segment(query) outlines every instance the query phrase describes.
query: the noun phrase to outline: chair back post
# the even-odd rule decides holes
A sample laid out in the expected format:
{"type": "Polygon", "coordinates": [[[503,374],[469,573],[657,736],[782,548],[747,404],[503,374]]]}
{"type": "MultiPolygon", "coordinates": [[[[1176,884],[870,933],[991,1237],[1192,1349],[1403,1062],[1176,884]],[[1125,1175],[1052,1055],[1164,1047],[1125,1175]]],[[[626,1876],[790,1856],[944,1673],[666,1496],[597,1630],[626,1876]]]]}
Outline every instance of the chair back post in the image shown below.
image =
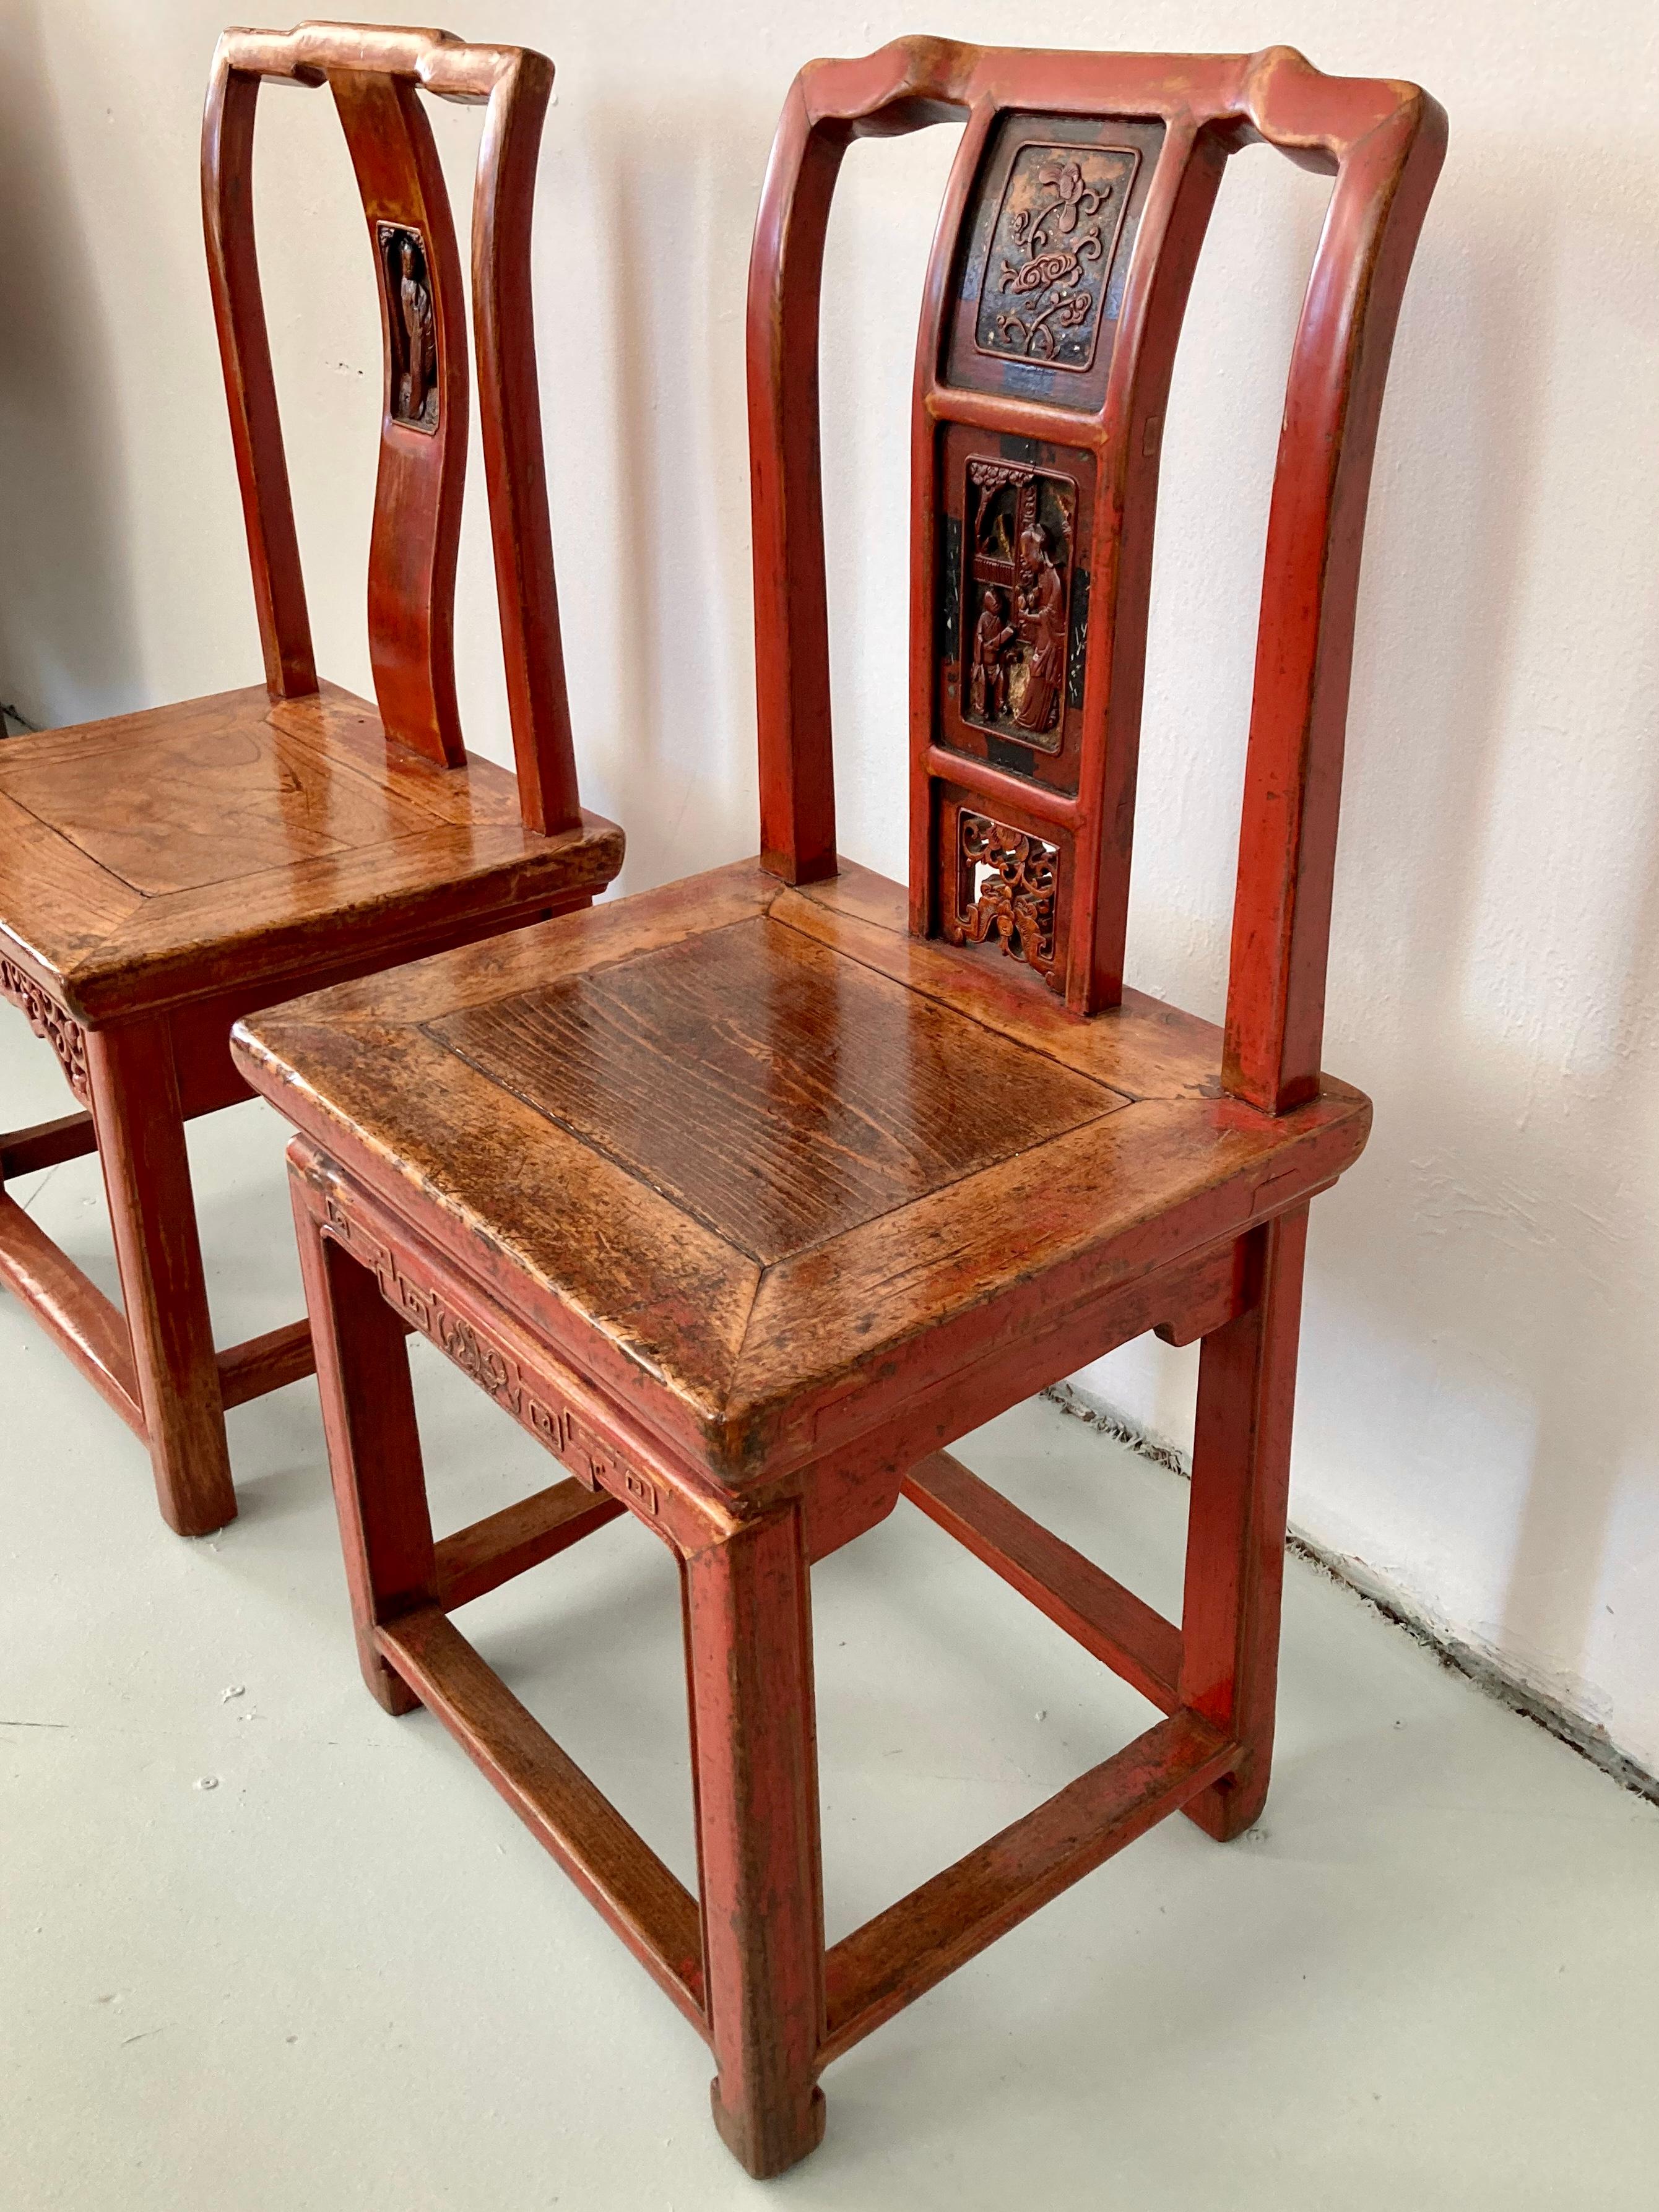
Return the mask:
{"type": "Polygon", "coordinates": [[[526,826],[549,832],[577,827],[581,818],[556,587],[542,427],[534,324],[531,245],[534,189],[543,126],[555,76],[551,63],[531,50],[502,49],[500,70],[491,91],[479,154],[473,218],[472,279],[482,436],[511,724],[521,808],[526,826]]]}
{"type": "Polygon", "coordinates": [[[1446,116],[1437,102],[1413,85],[1327,79],[1281,70],[1252,105],[1254,134],[1336,179],[1306,292],[1290,370],[1268,526],[1232,928],[1223,1081],[1229,1091],[1271,1113],[1287,1110],[1318,1092],[1340,797],[1364,531],[1384,386],[1406,281],[1446,149],[1446,116]]]}
{"type": "Polygon", "coordinates": [[[833,874],[836,866],[817,357],[823,234],[846,144],[967,115],[929,265],[916,353],[911,498],[911,925],[916,933],[1016,951],[1082,1016],[1121,1000],[1158,478],[1168,391],[1191,283],[1227,157],[1257,137],[1339,179],[1303,317],[1276,479],[1236,924],[1227,1085],[1273,1110],[1307,1093],[1300,1060],[1322,991],[1336,791],[1364,499],[1393,319],[1444,143],[1443,116],[1414,86],[1324,77],[1288,47],[1240,58],[1016,52],[913,38],[859,61],[810,63],[795,81],[772,154],[751,261],[748,331],[763,864],[793,882],[833,874]]]}
{"type": "Polygon", "coordinates": [[[822,264],[830,208],[845,150],[855,137],[900,135],[963,112],[957,79],[976,50],[944,39],[904,38],[860,61],[812,62],[794,80],[776,133],[762,194],[750,265],[747,312],[747,359],[763,865],[790,883],[815,882],[836,873],[832,732],[823,515],[818,363],[822,264]]]}
{"type": "Polygon", "coordinates": [[[252,214],[252,146],[259,78],[230,63],[231,34],[225,35],[216,51],[204,112],[202,157],[202,188],[208,264],[268,688],[274,700],[313,694],[318,684],[258,271],[252,214]]]}
{"type": "Polygon", "coordinates": [[[555,586],[534,346],[529,247],[536,165],[552,65],[529,50],[467,45],[440,32],[311,22],[286,33],[229,30],[216,51],[204,129],[203,182],[210,267],[269,683],[276,697],[317,689],[257,264],[252,206],[252,128],[258,88],[263,79],[331,89],[348,143],[368,223],[382,314],[385,384],[368,582],[368,625],[377,701],[388,736],[447,766],[465,763],[453,673],[453,599],[465,465],[468,397],[462,280],[453,218],[421,93],[487,108],[472,205],[474,304],[482,428],[501,633],[521,811],[527,827],[550,831],[576,827],[580,818],[555,586]]]}

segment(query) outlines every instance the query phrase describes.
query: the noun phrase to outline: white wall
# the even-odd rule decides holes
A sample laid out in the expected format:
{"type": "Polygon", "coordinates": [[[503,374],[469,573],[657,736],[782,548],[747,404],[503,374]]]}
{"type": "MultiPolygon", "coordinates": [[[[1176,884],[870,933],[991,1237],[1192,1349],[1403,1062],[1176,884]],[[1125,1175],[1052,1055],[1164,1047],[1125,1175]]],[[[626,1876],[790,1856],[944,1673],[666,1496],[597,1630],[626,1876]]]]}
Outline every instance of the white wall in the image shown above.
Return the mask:
{"type": "MultiPolygon", "coordinates": [[[[1328,1065],[1376,1096],[1377,1132],[1364,1162],[1315,1213],[1293,1503],[1298,1522],[1659,1767],[1659,753],[1653,696],[1659,617],[1659,16],[1646,0],[1568,11],[1537,0],[1139,0],[880,6],[445,0],[451,28],[543,46],[560,65],[539,198],[538,301],[567,644],[588,794],[628,826],[635,888],[750,850],[755,815],[740,322],[749,230],[772,125],[793,66],[812,52],[860,52],[902,28],[1058,44],[1241,49],[1288,40],[1327,70],[1416,76],[1449,106],[1453,148],[1408,294],[1383,427],[1361,613],[1330,998],[1328,1065]]],[[[64,721],[252,680],[259,666],[200,249],[195,165],[199,97],[226,0],[4,0],[0,99],[0,694],[37,722],[64,721]]],[[[1133,916],[1133,979],[1207,1012],[1219,1010],[1259,560],[1282,367],[1324,187],[1257,149],[1236,162],[1206,256],[1170,418],[1133,916]]],[[[953,131],[854,149],[830,249],[827,449],[844,847],[895,873],[902,867],[905,418],[915,296],[953,131]]],[[[378,370],[376,319],[347,166],[325,96],[274,92],[265,100],[261,179],[268,287],[319,649],[331,674],[368,688],[362,609],[378,370]]],[[[474,743],[506,753],[479,501],[464,550],[462,691],[474,743]]],[[[1091,1382],[1153,1428],[1180,1437],[1189,1420],[1192,1358],[1145,1346],[1105,1362],[1091,1382]]],[[[477,117],[436,111],[458,190],[467,176],[477,117]]]]}

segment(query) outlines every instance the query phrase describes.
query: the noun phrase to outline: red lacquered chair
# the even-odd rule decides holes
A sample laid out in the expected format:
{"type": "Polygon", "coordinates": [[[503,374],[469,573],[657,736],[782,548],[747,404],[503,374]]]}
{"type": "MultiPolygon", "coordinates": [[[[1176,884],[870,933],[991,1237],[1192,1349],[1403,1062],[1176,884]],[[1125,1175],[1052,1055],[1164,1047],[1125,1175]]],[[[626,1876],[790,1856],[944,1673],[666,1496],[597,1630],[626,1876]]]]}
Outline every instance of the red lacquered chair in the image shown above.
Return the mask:
{"type": "Polygon", "coordinates": [[[294,1187],[362,1664],[389,1711],[429,1705],[713,2046],[716,2123],[752,2174],[776,2173],[813,2148],[824,2124],[820,2070],[904,2004],[1161,1818],[1181,1810],[1219,1839],[1255,1820],[1269,1782],[1292,1396],[1307,1205],[1363,1148],[1370,1109],[1319,1062],[1337,802],[1361,538],[1383,381],[1404,281],[1445,144],[1442,111],[1409,84],[1325,78],[1288,49],[1240,58],[1021,52],[909,39],[860,61],[811,64],[790,94],[765,187],[751,268],[749,329],[763,814],[761,858],[261,1014],[237,1032],[246,1076],[295,1121],[294,1187]],[[1195,261],[1228,155],[1261,139],[1335,179],[1291,368],[1268,534],[1225,1032],[1121,985],[1155,484],[1174,348],[1195,261]],[[825,1953],[817,1822],[809,1566],[890,1513],[905,1496],[1164,1711],[1150,1731],[825,1953]],[[818,284],[830,197],[848,143],[966,114],[929,273],[917,356],[912,484],[911,858],[908,892],[836,860],[817,418],[818,284]],[[701,1897],[690,1894],[528,1714],[449,1619],[453,1610],[626,1511],[673,1549],[684,1575],[701,1897]],[[1169,1622],[974,1476],[941,1447],[1085,1362],[1147,1329],[1203,1346],[1182,1620],[1169,1622]],[[434,1542],[404,1356],[408,1326],[425,1333],[573,1472],[539,1496],[434,1542]]]}
{"type": "Polygon", "coordinates": [[[205,1534],[235,1515],[224,1412],[313,1370],[306,1322],[215,1352],[186,1154],[185,1122],[248,1097],[228,1052],[232,1021],[259,1004],[590,902],[621,866],[621,832],[580,808],[558,629],[536,376],[528,259],[534,170],[553,71],[541,55],[416,31],[313,23],[287,34],[229,30],[216,54],[203,134],[203,187],[209,261],[264,656],[264,683],[243,690],[9,741],[0,750],[0,987],[54,1048],[84,1111],[0,1138],[0,1182],[97,1149],[112,1215],[124,1312],[0,1189],[0,1275],[149,1449],[162,1515],[180,1534],[205,1534]],[[382,308],[386,374],[368,578],[368,625],[377,707],[317,678],[257,269],[251,199],[254,103],[263,78],[331,88],[356,170],[382,308]],[[517,778],[464,749],[453,684],[453,613],[469,413],[465,313],[457,240],[422,94],[486,106],[473,217],[473,285],[482,426],[517,778]]]}

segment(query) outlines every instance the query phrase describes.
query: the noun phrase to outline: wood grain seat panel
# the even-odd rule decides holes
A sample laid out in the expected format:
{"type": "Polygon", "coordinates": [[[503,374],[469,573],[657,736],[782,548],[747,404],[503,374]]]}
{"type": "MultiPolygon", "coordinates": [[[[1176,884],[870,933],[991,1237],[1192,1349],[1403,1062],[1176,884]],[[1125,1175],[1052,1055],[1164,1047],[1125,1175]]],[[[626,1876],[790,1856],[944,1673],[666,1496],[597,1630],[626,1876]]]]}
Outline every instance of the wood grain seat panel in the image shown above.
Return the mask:
{"type": "Polygon", "coordinates": [[[1220,1031],[1146,999],[1079,1025],[996,952],[939,954],[904,933],[901,890],[858,870],[808,895],[738,867],[309,996],[238,1026],[236,1055],[305,1133],[432,1229],[434,1205],[450,1250],[488,1272],[492,1294],[578,1356],[619,1357],[671,1432],[689,1425],[724,1480],[753,1480],[779,1449],[811,1441],[814,1411],[867,1385],[877,1401],[896,1352],[921,1340],[942,1374],[994,1307],[1025,1318],[1097,1300],[1179,1253],[1218,1243],[1331,1181],[1364,1145],[1370,1110],[1359,1094],[1334,1083],[1296,1112],[1269,1118],[1219,1093],[1220,1031]]]}
{"type": "Polygon", "coordinates": [[[1127,1100],[769,920],[758,919],[428,1024],[428,1033],[484,1075],[619,1163],[763,1264],[774,1263],[1126,1104],[1127,1100]]]}
{"type": "Polygon", "coordinates": [[[551,836],[523,827],[512,775],[476,757],[451,769],[388,740],[374,710],[331,685],[313,698],[273,704],[263,686],[11,741],[0,754],[0,944],[76,1016],[87,1022],[214,995],[232,978],[244,992],[325,968],[349,931],[352,961],[395,958],[399,944],[498,915],[509,921],[570,889],[600,889],[620,865],[621,833],[594,820],[551,836]]]}

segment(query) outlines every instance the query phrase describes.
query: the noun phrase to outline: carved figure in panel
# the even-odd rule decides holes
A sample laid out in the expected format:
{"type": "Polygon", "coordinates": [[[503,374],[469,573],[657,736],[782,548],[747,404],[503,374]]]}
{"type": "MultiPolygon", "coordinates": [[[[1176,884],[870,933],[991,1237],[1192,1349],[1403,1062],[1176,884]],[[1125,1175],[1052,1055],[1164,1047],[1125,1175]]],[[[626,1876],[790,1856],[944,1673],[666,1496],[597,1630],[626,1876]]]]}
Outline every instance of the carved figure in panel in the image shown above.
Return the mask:
{"type": "Polygon", "coordinates": [[[1013,713],[1020,726],[1036,734],[1048,731],[1058,720],[1066,662],[1066,593],[1060,573],[1051,554],[1044,526],[1033,519],[1021,533],[1019,550],[1019,635],[1026,648],[1024,665],[1025,682],[1013,713]]]}
{"type": "Polygon", "coordinates": [[[969,583],[979,592],[981,611],[969,638],[962,693],[966,718],[1048,751],[1057,751],[1066,676],[1068,589],[1073,553],[1075,487],[1065,478],[1006,462],[976,458],[969,462],[966,502],[969,535],[969,583]]]}
{"type": "Polygon", "coordinates": [[[955,944],[999,941],[1006,956],[1024,960],[1057,992],[1064,987],[1056,949],[1060,855],[1058,848],[1034,834],[1023,832],[965,808],[957,815],[957,910],[946,923],[946,937],[955,944]]]}
{"type": "Polygon", "coordinates": [[[0,958],[0,995],[15,1002],[23,1012],[33,1033],[51,1043],[71,1090],[84,1104],[89,1103],[90,1091],[83,1029],[13,963],[0,958]]]}
{"type": "Polygon", "coordinates": [[[1103,298],[1139,156],[1131,150],[1038,143],[1021,146],[1014,159],[993,233],[981,296],[975,339],[981,350],[1080,371],[1091,367],[1098,335],[1103,298]]]}
{"type": "Polygon", "coordinates": [[[983,595],[981,615],[975,631],[969,691],[973,713],[981,720],[993,720],[1006,714],[1007,703],[1006,648],[1019,635],[1017,628],[1006,621],[1006,607],[1002,595],[994,588],[988,588],[983,595]]]}
{"type": "Polygon", "coordinates": [[[377,230],[387,307],[387,325],[391,349],[391,412],[394,420],[423,430],[436,429],[439,409],[434,313],[424,241],[412,227],[381,222],[377,230]]]}

